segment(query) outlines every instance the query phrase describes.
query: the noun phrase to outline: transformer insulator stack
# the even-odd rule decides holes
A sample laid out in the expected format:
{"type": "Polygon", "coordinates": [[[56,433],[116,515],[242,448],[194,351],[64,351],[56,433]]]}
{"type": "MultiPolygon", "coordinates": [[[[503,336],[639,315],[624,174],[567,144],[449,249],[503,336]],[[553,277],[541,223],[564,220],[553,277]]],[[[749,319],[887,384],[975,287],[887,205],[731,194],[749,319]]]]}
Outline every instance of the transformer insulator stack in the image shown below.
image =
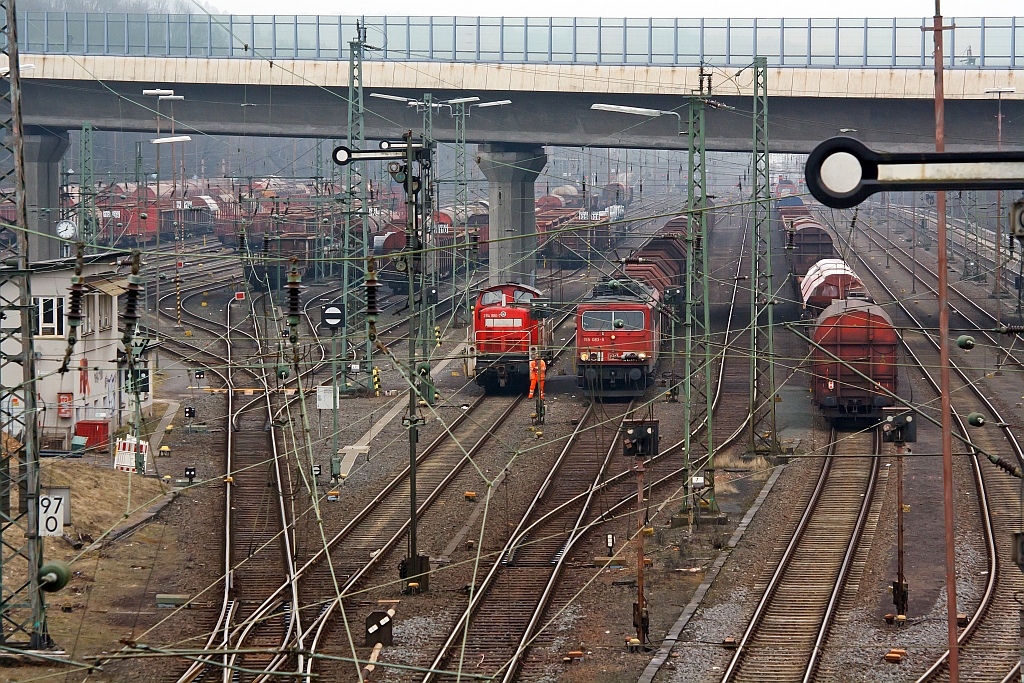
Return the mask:
{"type": "Polygon", "coordinates": [[[85,244],[79,241],[76,246],[76,259],[74,273],[71,279],[69,308],[68,313],[68,324],[70,328],[68,336],[67,345],[63,361],[59,371],[62,375],[68,371],[70,361],[78,336],[78,328],[82,325],[83,317],[83,301],[85,289],[84,280],[82,276],[85,244]]]}
{"type": "Polygon", "coordinates": [[[122,341],[126,353],[130,352],[132,341],[135,335],[140,316],[138,310],[139,294],[141,290],[141,279],[139,275],[140,267],[140,252],[135,249],[132,254],[131,274],[128,278],[125,299],[125,309],[122,317],[124,321],[124,332],[122,341]]]}
{"type": "Polygon", "coordinates": [[[786,249],[790,250],[795,249],[795,230],[789,227],[786,231],[787,240],[786,243],[786,249]]]}
{"type": "Polygon", "coordinates": [[[298,261],[296,257],[291,257],[287,286],[287,318],[290,331],[289,339],[293,347],[297,347],[299,338],[299,326],[301,314],[301,307],[300,290],[301,276],[298,270],[298,261]]]}

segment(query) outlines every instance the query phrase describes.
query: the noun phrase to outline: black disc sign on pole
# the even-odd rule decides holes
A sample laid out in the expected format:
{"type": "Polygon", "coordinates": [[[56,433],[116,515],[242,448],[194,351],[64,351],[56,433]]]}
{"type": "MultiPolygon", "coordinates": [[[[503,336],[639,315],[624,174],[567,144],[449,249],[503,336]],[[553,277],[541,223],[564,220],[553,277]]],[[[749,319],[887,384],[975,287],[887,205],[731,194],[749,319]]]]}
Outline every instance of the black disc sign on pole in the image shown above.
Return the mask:
{"type": "Polygon", "coordinates": [[[840,136],[822,141],[809,155],[805,169],[807,186],[812,195],[824,205],[834,208],[851,208],[878,192],[974,190],[1008,190],[1024,188],[1024,151],[897,153],[875,152],[856,139],[840,136]]]}
{"type": "Polygon", "coordinates": [[[321,323],[325,326],[332,329],[336,329],[342,326],[345,320],[345,307],[343,302],[335,302],[322,307],[321,323]]]}

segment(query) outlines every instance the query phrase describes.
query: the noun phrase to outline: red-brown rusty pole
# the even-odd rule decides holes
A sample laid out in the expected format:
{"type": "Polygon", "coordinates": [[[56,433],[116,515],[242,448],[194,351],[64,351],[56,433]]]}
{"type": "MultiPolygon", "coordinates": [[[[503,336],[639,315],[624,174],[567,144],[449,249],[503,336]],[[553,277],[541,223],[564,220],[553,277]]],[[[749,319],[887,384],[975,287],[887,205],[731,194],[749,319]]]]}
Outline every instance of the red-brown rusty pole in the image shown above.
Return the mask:
{"type": "Polygon", "coordinates": [[[646,638],[646,633],[643,616],[645,607],[644,592],[644,545],[645,513],[643,496],[644,492],[643,478],[645,469],[643,459],[638,457],[636,466],[638,490],[638,523],[637,550],[637,576],[638,598],[637,623],[637,637],[639,641],[639,651],[643,651],[646,638]]]}
{"type": "MultiPolygon", "coordinates": [[[[956,594],[953,469],[952,464],[952,425],[950,384],[947,235],[946,226],[946,193],[939,190],[936,194],[938,245],[938,301],[939,323],[941,408],[943,467],[943,488],[947,601],[948,661],[950,683],[959,682],[957,607],[956,594]]],[[[944,152],[943,32],[947,27],[943,27],[940,0],[936,0],[934,21],[932,29],[934,42],[935,131],[936,152],[944,152]]]]}

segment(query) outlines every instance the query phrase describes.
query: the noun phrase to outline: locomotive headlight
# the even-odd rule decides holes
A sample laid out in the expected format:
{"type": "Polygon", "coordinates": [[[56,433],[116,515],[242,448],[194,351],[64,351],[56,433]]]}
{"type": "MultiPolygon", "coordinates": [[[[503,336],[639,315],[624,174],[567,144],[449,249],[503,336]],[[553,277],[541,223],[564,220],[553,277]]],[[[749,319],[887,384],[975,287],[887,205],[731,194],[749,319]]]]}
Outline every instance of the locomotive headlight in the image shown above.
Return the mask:
{"type": "Polygon", "coordinates": [[[580,355],[580,359],[581,361],[585,361],[589,360],[589,354],[586,352],[581,352],[580,355]]]}
{"type": "Polygon", "coordinates": [[[640,361],[646,360],[647,356],[648,355],[644,352],[640,352],[638,355],[640,361]]]}

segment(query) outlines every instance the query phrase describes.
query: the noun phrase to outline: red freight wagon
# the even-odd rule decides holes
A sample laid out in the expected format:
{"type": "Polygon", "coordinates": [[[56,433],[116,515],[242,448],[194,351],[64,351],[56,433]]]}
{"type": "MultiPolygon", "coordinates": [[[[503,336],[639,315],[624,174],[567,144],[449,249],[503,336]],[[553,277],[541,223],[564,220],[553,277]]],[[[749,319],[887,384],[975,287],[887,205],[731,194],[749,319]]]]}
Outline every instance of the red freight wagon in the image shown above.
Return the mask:
{"type": "Polygon", "coordinates": [[[880,418],[882,407],[894,405],[894,400],[888,392],[896,393],[898,374],[896,356],[899,337],[888,315],[877,305],[861,300],[842,300],[831,304],[819,316],[812,333],[812,339],[816,345],[812,351],[812,389],[815,402],[826,418],[880,418]]]}

